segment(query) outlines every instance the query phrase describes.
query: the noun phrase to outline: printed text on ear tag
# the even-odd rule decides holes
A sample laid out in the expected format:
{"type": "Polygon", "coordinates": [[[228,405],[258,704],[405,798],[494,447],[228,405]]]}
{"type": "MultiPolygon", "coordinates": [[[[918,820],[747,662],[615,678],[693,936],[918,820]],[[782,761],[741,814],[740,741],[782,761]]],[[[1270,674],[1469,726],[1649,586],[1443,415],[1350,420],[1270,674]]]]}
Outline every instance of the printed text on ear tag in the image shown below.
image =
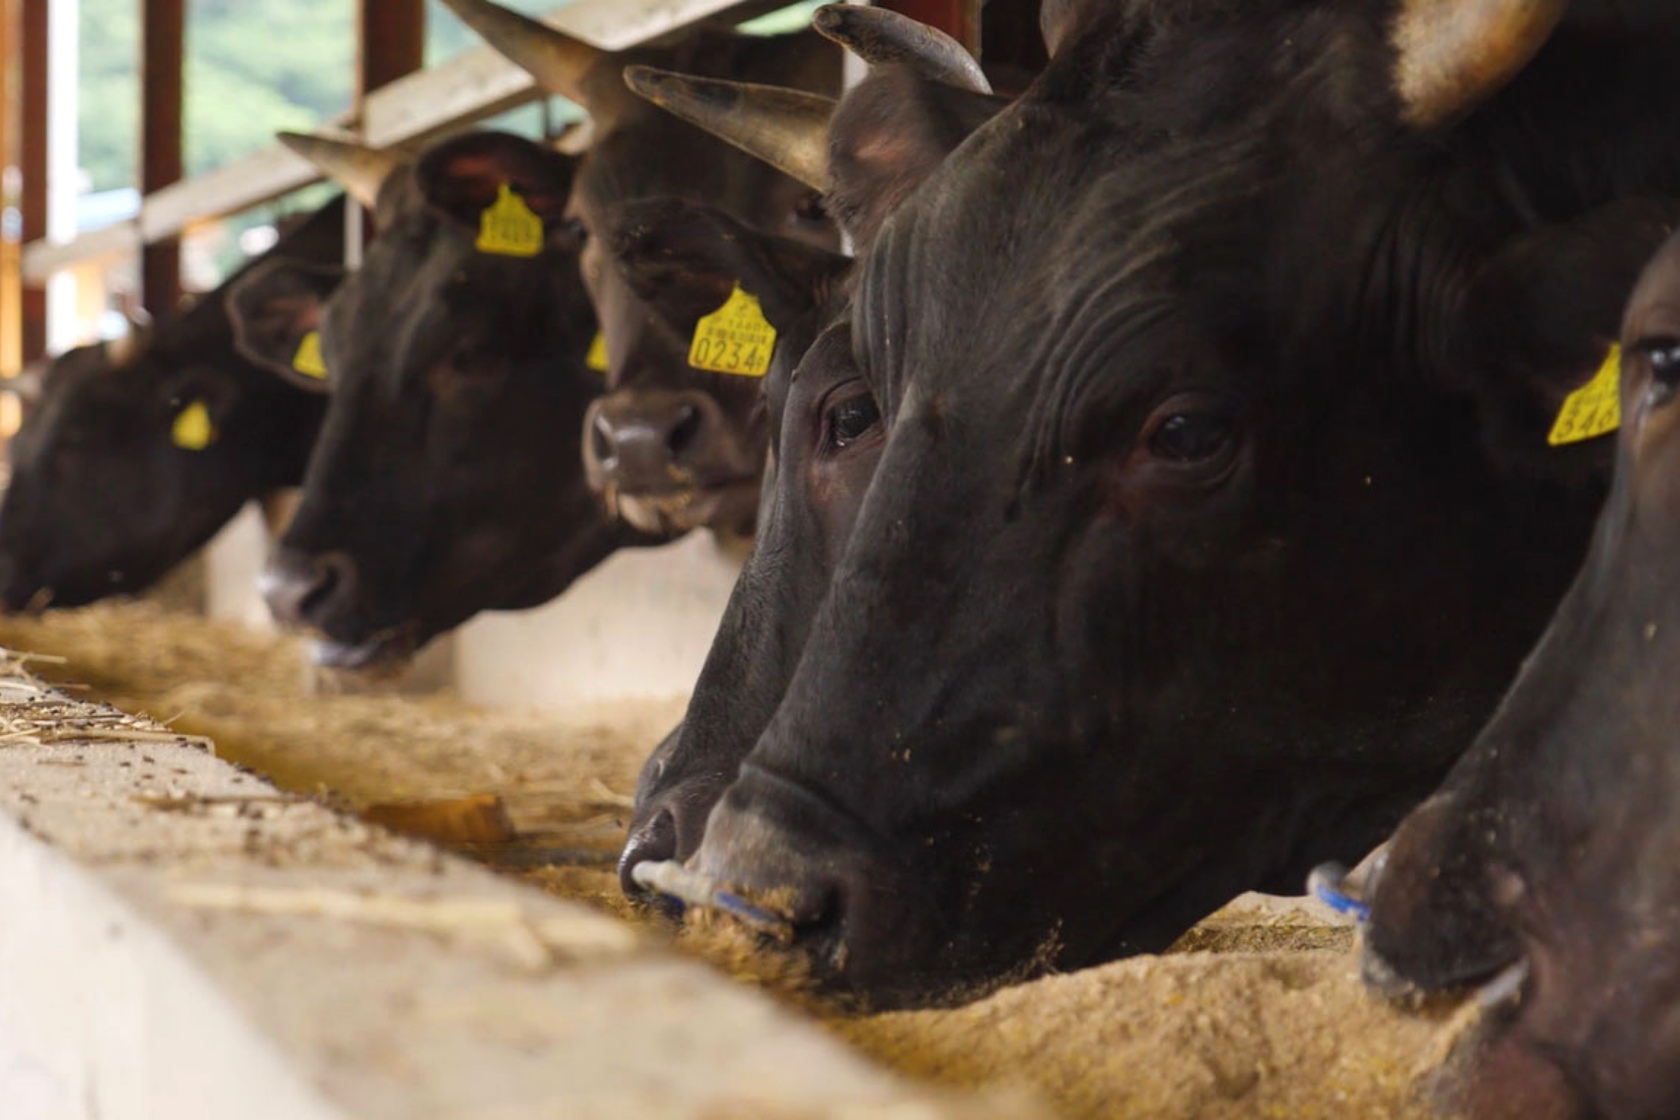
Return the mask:
{"type": "Polygon", "coordinates": [[[606,346],[603,334],[598,332],[594,337],[586,355],[586,364],[589,369],[599,372],[607,372],[608,364],[606,346]]]}
{"type": "Polygon", "coordinates": [[[319,335],[318,331],[311,330],[304,335],[292,360],[292,368],[298,373],[311,378],[324,380],[328,375],[322,355],[319,335]]]}
{"type": "Polygon", "coordinates": [[[769,369],[777,333],[764,317],[757,299],[743,291],[737,284],[728,300],[717,310],[699,320],[691,344],[688,361],[692,367],[718,373],[757,377],[763,377],[769,369]]]}
{"type": "Polygon", "coordinates": [[[177,447],[191,451],[202,451],[214,441],[216,434],[204,401],[195,400],[177,414],[172,427],[172,441],[177,447]]]}
{"type": "Polygon", "coordinates": [[[1612,345],[1605,361],[1590,382],[1570,395],[1565,401],[1547,439],[1548,445],[1559,446],[1584,441],[1615,431],[1620,425],[1619,393],[1620,345],[1612,345]]]}
{"type": "Polygon", "coordinates": [[[481,213],[480,231],[475,247],[483,253],[519,257],[534,257],[544,248],[544,229],[542,219],[527,206],[523,198],[506,183],[499,185],[497,199],[481,213]]]}

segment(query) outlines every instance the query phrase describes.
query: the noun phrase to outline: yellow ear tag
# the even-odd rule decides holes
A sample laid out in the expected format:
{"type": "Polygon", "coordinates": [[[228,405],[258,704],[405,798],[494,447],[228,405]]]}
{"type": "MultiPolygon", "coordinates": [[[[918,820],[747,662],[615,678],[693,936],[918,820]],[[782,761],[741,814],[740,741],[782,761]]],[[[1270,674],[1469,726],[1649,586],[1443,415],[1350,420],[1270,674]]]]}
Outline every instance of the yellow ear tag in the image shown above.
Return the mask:
{"type": "Polygon", "coordinates": [[[598,332],[594,337],[586,355],[586,365],[589,369],[604,373],[608,371],[608,363],[606,346],[603,334],[598,332]]]}
{"type": "Polygon", "coordinates": [[[311,378],[323,380],[328,376],[322,355],[319,335],[317,331],[312,330],[304,335],[292,360],[292,368],[298,373],[311,378]]]}
{"type": "Polygon", "coordinates": [[[202,451],[215,441],[216,433],[204,401],[193,401],[177,414],[172,427],[172,441],[177,447],[191,451],[202,451]]]}
{"type": "Polygon", "coordinates": [[[757,377],[765,376],[769,368],[777,333],[764,317],[758,299],[744,292],[738,283],[728,300],[717,310],[699,320],[692,339],[688,362],[693,367],[718,373],[757,377]]]}
{"type": "Polygon", "coordinates": [[[1621,352],[1619,345],[1612,345],[1605,361],[1591,381],[1567,397],[1547,439],[1549,446],[1560,446],[1588,440],[1617,430],[1620,424],[1619,381],[1621,352]]]}
{"type": "Polygon", "coordinates": [[[480,231],[475,247],[483,253],[519,257],[534,257],[543,250],[545,239],[542,219],[527,206],[522,197],[505,182],[499,186],[497,199],[481,213],[480,231]]]}

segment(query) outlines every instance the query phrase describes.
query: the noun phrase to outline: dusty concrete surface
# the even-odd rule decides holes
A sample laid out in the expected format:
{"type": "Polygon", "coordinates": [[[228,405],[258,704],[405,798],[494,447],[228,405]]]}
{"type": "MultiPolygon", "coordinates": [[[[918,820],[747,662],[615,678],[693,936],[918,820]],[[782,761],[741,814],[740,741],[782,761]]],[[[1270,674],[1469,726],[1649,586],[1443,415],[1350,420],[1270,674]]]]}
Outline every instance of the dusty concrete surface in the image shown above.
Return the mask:
{"type": "MultiPolygon", "coordinates": [[[[1028,1085],[1065,1117],[1080,1117],[1399,1116],[1420,1106],[1417,1091],[1464,1024],[1453,1018],[1401,1015],[1366,993],[1353,979],[1352,928],[1313,903],[1244,895],[1181,939],[1174,953],[1026,984],[959,1010],[829,1021],[830,1028],[867,1055],[919,1080],[957,1089],[1001,1091],[1028,1085]]],[[[396,799],[500,795],[512,828],[539,839],[550,866],[520,866],[520,874],[556,894],[632,920],[611,870],[637,768],[653,743],[677,720],[681,699],[578,706],[556,713],[489,711],[446,698],[312,694],[287,640],[163,613],[147,605],[112,604],[35,619],[0,619],[0,641],[68,655],[70,664],[42,668],[65,680],[93,683],[92,695],[167,718],[175,728],[212,736],[222,752],[274,779],[281,788],[359,812],[396,799]]],[[[486,1027],[550,1041],[571,1024],[568,1014],[513,985],[499,1026],[486,1027]]],[[[238,904],[262,912],[313,907],[371,922],[440,921],[382,903],[372,915],[344,902],[265,892],[238,904]]],[[[597,1001],[661,1002],[663,989],[629,991],[592,972],[576,986],[597,1001]]],[[[753,949],[744,958],[727,947],[716,958],[728,971],[755,979],[781,977],[777,964],[753,949]]],[[[229,897],[215,878],[188,891],[189,912],[224,913],[229,897]]],[[[693,1023],[678,1010],[650,1036],[692,1049],[693,1023]]],[[[513,958],[540,952],[495,934],[450,933],[513,958]]],[[[611,1045],[646,1047],[647,1027],[635,1026],[611,1045]]],[[[682,937],[676,947],[705,954],[710,947],[682,937]]],[[[695,1017],[710,1018],[709,1003],[697,999],[695,1017]]],[[[352,1040],[367,1029],[346,1019],[352,1040]]]]}
{"type": "Polygon", "coordinates": [[[14,675],[0,681],[0,1094],[7,1120],[41,1117],[507,1117],[924,1117],[1032,1114],[1022,1097],[984,1103],[917,1088],[876,1068],[765,998],[737,987],[614,922],[280,790],[214,757],[207,746],[111,709],[66,700],[14,675]]]}
{"type": "Polygon", "coordinates": [[[35,618],[0,617],[0,644],[58,655],[68,662],[39,665],[41,674],[127,711],[151,714],[184,731],[214,738],[220,754],[295,793],[325,797],[356,812],[384,803],[496,794],[504,799],[515,827],[554,854],[552,864],[532,873],[556,893],[625,914],[613,867],[639,767],[649,750],[682,716],[683,696],[577,705],[563,712],[486,710],[445,695],[419,697],[348,691],[304,671],[299,643],[290,637],[169,613],[147,603],[109,603],[35,618]]]}

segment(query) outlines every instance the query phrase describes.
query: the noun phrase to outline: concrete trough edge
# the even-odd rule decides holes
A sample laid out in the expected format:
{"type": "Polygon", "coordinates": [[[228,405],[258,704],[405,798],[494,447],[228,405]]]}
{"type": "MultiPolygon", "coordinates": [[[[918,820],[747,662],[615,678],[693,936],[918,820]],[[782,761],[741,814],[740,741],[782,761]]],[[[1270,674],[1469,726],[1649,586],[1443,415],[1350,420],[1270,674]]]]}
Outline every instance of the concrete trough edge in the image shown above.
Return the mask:
{"type": "Polygon", "coordinates": [[[1034,1115],[1038,1108],[1014,1092],[981,1100],[931,1091],[872,1065],[796,1014],[606,917],[281,791],[163,728],[13,677],[0,678],[0,1113],[8,1120],[162,1120],[182,1117],[327,1118],[698,1117],[966,1117],[1034,1115]]]}

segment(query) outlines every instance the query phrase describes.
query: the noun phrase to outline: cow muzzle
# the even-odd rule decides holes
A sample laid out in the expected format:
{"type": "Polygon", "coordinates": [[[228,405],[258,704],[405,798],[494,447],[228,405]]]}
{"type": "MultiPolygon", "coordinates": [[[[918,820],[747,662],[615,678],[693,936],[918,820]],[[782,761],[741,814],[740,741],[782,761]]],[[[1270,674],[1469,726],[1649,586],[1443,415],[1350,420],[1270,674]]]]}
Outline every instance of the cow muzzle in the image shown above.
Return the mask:
{"type": "Polygon", "coordinates": [[[276,622],[289,628],[312,631],[320,637],[310,647],[311,658],[317,665],[328,668],[387,674],[406,665],[418,647],[418,625],[412,621],[378,629],[365,624],[358,608],[361,572],[353,557],[342,551],[311,553],[282,545],[276,550],[258,577],[258,588],[276,622]]]}
{"type": "Polygon", "coordinates": [[[884,1007],[896,1004],[901,952],[913,948],[902,930],[915,908],[900,905],[910,895],[903,877],[864,824],[798,784],[749,764],[710,816],[700,848],[686,864],[639,862],[627,872],[639,888],[739,924],[805,959],[813,982],[830,994],[860,995],[884,1007]]]}
{"type": "Polygon", "coordinates": [[[765,450],[742,425],[733,423],[713,396],[699,391],[646,391],[624,390],[596,400],[585,417],[585,469],[590,486],[612,513],[645,532],[672,533],[707,526],[736,530],[744,511],[749,521],[756,503],[765,450]]]}
{"type": "Polygon", "coordinates": [[[308,553],[282,546],[276,550],[258,577],[258,588],[276,621],[286,626],[324,630],[354,597],[358,573],[354,559],[342,552],[308,553]]]}

